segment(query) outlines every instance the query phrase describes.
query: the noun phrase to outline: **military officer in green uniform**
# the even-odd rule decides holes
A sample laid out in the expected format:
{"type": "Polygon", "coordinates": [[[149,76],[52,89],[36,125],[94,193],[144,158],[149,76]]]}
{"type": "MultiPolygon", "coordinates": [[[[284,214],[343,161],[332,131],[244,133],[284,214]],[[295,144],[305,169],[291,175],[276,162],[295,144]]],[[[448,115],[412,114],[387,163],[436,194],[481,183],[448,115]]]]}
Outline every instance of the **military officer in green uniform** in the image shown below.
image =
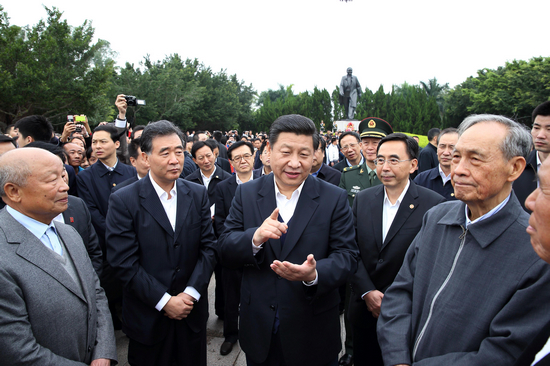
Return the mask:
{"type": "Polygon", "coordinates": [[[365,159],[363,164],[347,167],[343,169],[339,186],[347,191],[350,207],[352,206],[356,194],[362,190],[377,185],[381,183],[376,174],[376,169],[374,163],[376,157],[377,147],[380,140],[387,135],[393,133],[393,129],[389,123],[382,119],[374,117],[369,117],[362,120],[359,126],[359,131],[361,139],[361,148],[365,159]]]}

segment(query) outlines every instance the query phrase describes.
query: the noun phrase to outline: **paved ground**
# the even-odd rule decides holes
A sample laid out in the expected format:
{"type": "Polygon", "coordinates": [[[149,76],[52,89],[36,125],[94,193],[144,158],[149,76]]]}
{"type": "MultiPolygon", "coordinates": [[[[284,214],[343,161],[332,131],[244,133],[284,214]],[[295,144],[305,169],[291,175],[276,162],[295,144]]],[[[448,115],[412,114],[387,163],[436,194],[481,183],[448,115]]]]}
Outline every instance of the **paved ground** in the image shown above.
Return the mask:
{"type": "MultiPolygon", "coordinates": [[[[207,352],[208,366],[246,366],[246,361],[244,353],[240,348],[238,342],[233,348],[232,352],[226,356],[221,356],[219,352],[220,347],[224,340],[223,335],[223,322],[218,319],[214,312],[213,306],[215,281],[212,277],[209,288],[209,308],[210,317],[207,324],[207,352]]],[[[119,365],[124,366],[129,366],[127,359],[128,338],[120,331],[116,331],[117,351],[118,355],[119,365]]],[[[341,315],[342,331],[344,335],[343,318],[341,315]]]]}

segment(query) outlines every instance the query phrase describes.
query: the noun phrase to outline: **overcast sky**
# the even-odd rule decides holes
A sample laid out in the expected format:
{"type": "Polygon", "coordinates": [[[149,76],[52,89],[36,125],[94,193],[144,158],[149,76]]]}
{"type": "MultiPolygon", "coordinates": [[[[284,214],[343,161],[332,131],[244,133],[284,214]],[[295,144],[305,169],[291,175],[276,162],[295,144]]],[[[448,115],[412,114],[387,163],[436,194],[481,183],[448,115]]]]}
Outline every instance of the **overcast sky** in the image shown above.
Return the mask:
{"type": "Polygon", "coordinates": [[[495,68],[515,59],[527,60],[537,56],[550,56],[548,11],[550,7],[549,0],[499,1],[492,0],[434,1],[380,1],[354,0],[348,3],[337,0],[222,0],[138,1],[0,0],[13,25],[34,25],[47,15],[42,5],[58,7],[72,26],[80,25],[87,19],[92,21],[96,37],[110,41],[112,51],[117,52],[117,64],[123,67],[126,61],[138,65],[148,53],[154,62],[176,52],[183,58],[196,58],[216,72],[222,69],[251,85],[259,92],[292,84],[295,92],[313,90],[314,86],[332,91],[345,73],[348,66],[352,67],[362,86],[376,91],[382,83],[386,92],[395,84],[409,83],[414,84],[436,77],[440,83],[448,83],[452,88],[483,68],[495,68]]]}

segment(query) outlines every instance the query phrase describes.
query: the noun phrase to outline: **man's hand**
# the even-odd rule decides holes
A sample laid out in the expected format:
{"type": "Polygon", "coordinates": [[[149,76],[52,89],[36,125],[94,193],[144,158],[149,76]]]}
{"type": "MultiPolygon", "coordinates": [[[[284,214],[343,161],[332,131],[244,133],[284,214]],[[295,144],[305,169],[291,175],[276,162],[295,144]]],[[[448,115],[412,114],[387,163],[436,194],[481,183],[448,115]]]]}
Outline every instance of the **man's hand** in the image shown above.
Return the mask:
{"type": "Polygon", "coordinates": [[[191,297],[192,296],[182,293],[177,296],[172,296],[166,304],[163,309],[165,311],[165,315],[172,319],[179,320],[187,317],[190,313],[193,308],[194,303],[191,297]]]}
{"type": "Polygon", "coordinates": [[[109,366],[111,365],[111,361],[110,359],[106,359],[100,358],[102,359],[96,359],[91,362],[90,366],[109,366]]]}
{"type": "Polygon", "coordinates": [[[61,137],[60,136],[60,141],[64,143],[68,142],[68,139],[72,132],[74,132],[76,128],[76,126],[74,122],[67,122],[64,127],[61,137]]]}
{"type": "Polygon", "coordinates": [[[118,118],[118,119],[123,120],[126,118],[127,103],[124,94],[119,94],[116,99],[115,104],[119,111],[118,118]]]}
{"type": "Polygon", "coordinates": [[[316,262],[314,258],[313,254],[309,254],[306,260],[300,265],[293,264],[286,261],[282,262],[275,260],[270,266],[272,270],[280,276],[290,281],[297,281],[310,282],[315,280],[316,274],[316,262]]]}
{"type": "Polygon", "coordinates": [[[381,303],[384,296],[385,295],[381,292],[377,290],[373,290],[368,293],[364,296],[364,300],[366,304],[368,309],[372,314],[373,318],[378,318],[380,314],[381,303]]]}
{"type": "Polygon", "coordinates": [[[265,242],[269,239],[279,239],[283,233],[287,233],[288,226],[285,224],[278,221],[279,208],[276,208],[268,218],[264,220],[262,224],[255,232],[253,237],[253,241],[254,245],[258,246],[265,242]]]}

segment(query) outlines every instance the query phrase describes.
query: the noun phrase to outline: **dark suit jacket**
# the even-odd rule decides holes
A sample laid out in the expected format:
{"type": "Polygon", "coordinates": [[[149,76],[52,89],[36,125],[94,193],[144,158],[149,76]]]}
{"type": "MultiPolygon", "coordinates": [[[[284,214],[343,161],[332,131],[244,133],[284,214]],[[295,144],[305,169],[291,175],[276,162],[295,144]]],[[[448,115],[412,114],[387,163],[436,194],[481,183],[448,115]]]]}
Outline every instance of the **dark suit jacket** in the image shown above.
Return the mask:
{"type": "Polygon", "coordinates": [[[437,148],[430,143],[420,152],[418,159],[418,172],[420,173],[438,166],[439,162],[437,156],[437,148]]]}
{"type": "Polygon", "coordinates": [[[192,173],[198,169],[198,167],[194,162],[192,156],[188,151],[184,151],[185,156],[183,169],[181,175],[180,173],[180,178],[184,179],[184,178],[192,173]]]}
{"type": "Polygon", "coordinates": [[[175,230],[174,232],[149,176],[111,194],[107,219],[107,260],[123,284],[123,330],[130,338],[147,345],[152,345],[163,340],[172,321],[177,328],[185,321],[195,333],[206,327],[208,312],[207,287],[216,262],[215,257],[216,240],[213,231],[207,194],[205,188],[180,179],[176,180],[177,188],[177,212],[175,230]],[[174,296],[184,291],[187,286],[193,287],[201,294],[201,298],[187,318],[181,321],[172,320],[154,308],[166,292],[174,296]]]}
{"type": "Polygon", "coordinates": [[[216,160],[216,164],[220,167],[226,172],[230,174],[232,174],[230,162],[226,159],[221,157],[218,157],[216,160]]]}
{"type": "Polygon", "coordinates": [[[225,145],[220,142],[218,142],[219,157],[226,159],[228,159],[227,149],[225,145]]]}
{"type": "Polygon", "coordinates": [[[98,276],[100,275],[103,262],[102,252],[98,238],[91,222],[91,216],[83,200],[77,197],[68,195],[68,209],[62,213],[65,224],[69,225],[75,228],[80,235],[85,246],[93,266],[98,276]]]}
{"type": "MultiPolygon", "coordinates": [[[[224,230],[224,223],[229,213],[229,210],[238,185],[236,179],[237,175],[236,174],[219,183],[216,187],[214,195],[215,208],[214,229],[217,237],[219,237],[224,230]]],[[[253,180],[260,177],[261,171],[259,170],[253,170],[253,180]]]]}
{"type": "Polygon", "coordinates": [[[76,179],[76,175],[75,171],[73,167],[67,164],[64,164],[65,168],[67,172],[68,178],[69,191],[68,192],[69,195],[78,196],[77,186],[76,179]]]}
{"type": "Polygon", "coordinates": [[[377,290],[383,292],[391,285],[401,267],[406,252],[422,225],[422,220],[426,211],[438,204],[445,201],[442,196],[426,188],[418,186],[410,180],[410,186],[401,203],[384,242],[382,242],[382,221],[384,194],[384,186],[380,185],[363,190],[357,194],[353,204],[354,223],[357,240],[361,256],[356,273],[350,279],[353,291],[349,309],[349,319],[354,323],[366,322],[365,317],[371,320],[372,316],[361,296],[368,291],[377,290]]]}
{"type": "Polygon", "coordinates": [[[255,151],[254,158],[254,170],[261,168],[263,165],[263,164],[260,158],[260,151],[259,149],[255,151]]]}
{"type": "MultiPolygon", "coordinates": [[[[532,363],[536,355],[544,346],[548,340],[550,336],[550,321],[539,333],[531,343],[524,351],[518,359],[514,365],[515,366],[530,366],[532,363]]],[[[534,366],[550,366],[550,354],[544,357],[537,362],[534,366]]]]}
{"type": "Polygon", "coordinates": [[[341,172],[323,163],[319,172],[316,177],[334,185],[337,186],[339,185],[341,176],[341,172]]]}
{"type": "Polygon", "coordinates": [[[429,189],[443,196],[447,201],[452,200],[456,200],[454,193],[454,188],[452,185],[451,181],[449,181],[443,186],[443,181],[439,173],[439,167],[436,167],[429,170],[423,172],[419,174],[414,178],[414,182],[418,185],[429,189]]]}
{"type": "Polygon", "coordinates": [[[139,180],[136,174],[135,176],[131,178],[126,180],[123,182],[118,184],[114,187],[112,189],[111,193],[113,193],[120,189],[132,184],[139,180]]]}
{"type": "Polygon", "coordinates": [[[82,171],[77,176],[77,182],[79,197],[83,199],[91,215],[92,223],[97,234],[102,251],[105,255],[105,218],[107,213],[109,198],[112,188],[130,178],[137,175],[135,168],[119,161],[114,169],[111,173],[100,160],[96,163],[82,171]]]}
{"type": "Polygon", "coordinates": [[[526,212],[530,213],[532,212],[525,207],[525,201],[527,198],[537,187],[536,175],[537,171],[537,156],[536,158],[537,151],[533,150],[529,155],[526,162],[526,166],[524,170],[520,176],[517,180],[513,182],[513,190],[522,206],[526,212]]]}
{"type": "MultiPolygon", "coordinates": [[[[223,170],[220,166],[215,165],[215,170],[212,175],[211,180],[208,187],[208,195],[210,206],[215,203],[215,198],[214,194],[216,185],[222,181],[231,177],[231,175],[223,170]]],[[[202,177],[200,169],[199,169],[194,172],[185,178],[185,180],[204,186],[202,177]]]]}
{"type": "Polygon", "coordinates": [[[243,268],[239,337],[239,341],[243,350],[254,362],[260,363],[267,359],[276,313],[278,313],[280,324],[278,330],[288,366],[303,365],[324,365],[336,357],[341,348],[338,287],[345,284],[348,277],[356,268],[357,251],[352,225],[352,217],[345,191],[314,177],[308,177],[304,184],[282,248],[280,240],[268,240],[254,257],[252,249],[252,238],[256,230],[276,207],[274,175],[267,175],[237,187],[234,199],[225,222],[225,230],[219,238],[219,248],[222,264],[231,268],[243,268]],[[274,259],[302,264],[310,253],[315,256],[319,282],[316,286],[308,287],[301,282],[289,281],[277,276],[270,266],[274,259]]]}

